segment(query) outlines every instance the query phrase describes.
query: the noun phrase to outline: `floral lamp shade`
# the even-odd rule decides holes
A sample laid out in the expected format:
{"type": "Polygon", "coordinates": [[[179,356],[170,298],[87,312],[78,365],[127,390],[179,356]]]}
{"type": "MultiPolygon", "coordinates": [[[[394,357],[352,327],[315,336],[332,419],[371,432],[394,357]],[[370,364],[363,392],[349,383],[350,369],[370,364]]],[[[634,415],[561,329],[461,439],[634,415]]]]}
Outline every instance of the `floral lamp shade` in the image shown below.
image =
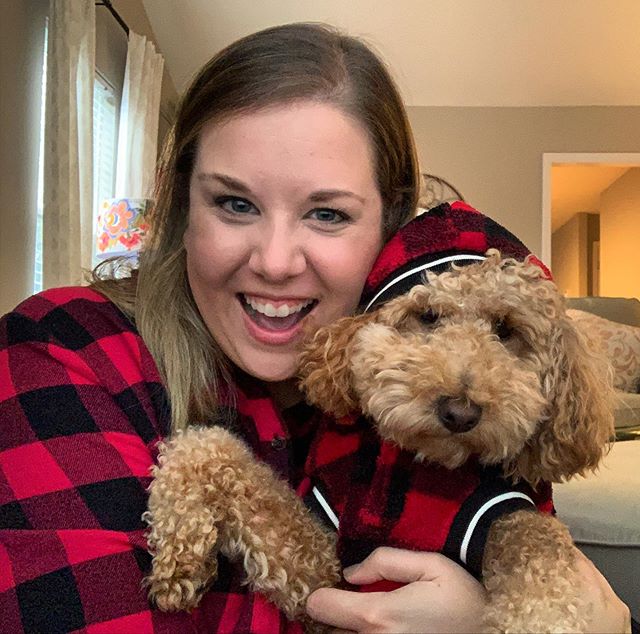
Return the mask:
{"type": "Polygon", "coordinates": [[[143,243],[143,239],[149,228],[146,217],[147,211],[150,207],[151,200],[142,198],[116,198],[105,200],[102,204],[98,219],[97,229],[96,256],[99,260],[119,256],[135,259],[143,243]]]}

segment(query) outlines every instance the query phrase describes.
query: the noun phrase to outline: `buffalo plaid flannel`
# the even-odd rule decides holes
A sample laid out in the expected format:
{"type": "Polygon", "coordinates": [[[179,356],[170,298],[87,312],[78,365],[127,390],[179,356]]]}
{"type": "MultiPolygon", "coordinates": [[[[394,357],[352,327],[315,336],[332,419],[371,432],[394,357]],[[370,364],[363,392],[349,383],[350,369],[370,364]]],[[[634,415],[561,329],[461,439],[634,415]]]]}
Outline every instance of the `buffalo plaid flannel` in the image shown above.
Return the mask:
{"type": "MultiPolygon", "coordinates": [[[[400,229],[384,247],[375,262],[365,284],[360,303],[362,308],[371,308],[390,299],[390,294],[379,293],[392,278],[396,281],[392,295],[397,296],[407,291],[421,280],[421,273],[416,276],[407,274],[418,263],[433,262],[448,255],[475,254],[483,256],[489,248],[499,249],[503,257],[511,257],[521,260],[527,258],[541,268],[545,276],[551,279],[550,271],[521,241],[504,227],[465,203],[459,201],[451,204],[444,203],[420,215],[400,229]]],[[[439,266],[431,266],[428,270],[438,273],[448,268],[450,263],[446,262],[439,266]]]]}
{"type": "Polygon", "coordinates": [[[483,552],[491,523],[499,516],[521,509],[538,509],[544,512],[553,512],[550,484],[542,484],[536,492],[523,483],[515,487],[505,480],[497,468],[484,467],[472,460],[454,471],[432,463],[415,461],[415,455],[389,443],[381,441],[368,419],[356,416],[335,420],[328,417],[322,421],[312,443],[307,462],[306,501],[311,507],[334,524],[338,523],[338,553],[344,567],[364,560],[376,547],[384,545],[414,550],[442,552],[465,567],[476,576],[480,577],[483,552]]]}
{"type": "MultiPolygon", "coordinates": [[[[168,633],[173,632],[265,632],[300,631],[260,596],[249,593],[242,585],[241,570],[221,560],[219,578],[196,611],[166,615],[150,606],[140,583],[151,566],[141,516],[146,507],[150,468],[156,456],[156,444],[168,432],[170,414],[165,391],[152,357],[133,325],[108,299],[88,288],[65,288],[46,291],[29,299],[0,320],[0,632],[168,633]]],[[[300,406],[283,421],[266,395],[249,386],[238,395],[237,427],[258,455],[297,485],[308,446],[309,411],[300,406]],[[287,432],[287,421],[295,424],[293,438],[287,432]],[[256,411],[260,416],[259,431],[253,421],[256,411]]]]}

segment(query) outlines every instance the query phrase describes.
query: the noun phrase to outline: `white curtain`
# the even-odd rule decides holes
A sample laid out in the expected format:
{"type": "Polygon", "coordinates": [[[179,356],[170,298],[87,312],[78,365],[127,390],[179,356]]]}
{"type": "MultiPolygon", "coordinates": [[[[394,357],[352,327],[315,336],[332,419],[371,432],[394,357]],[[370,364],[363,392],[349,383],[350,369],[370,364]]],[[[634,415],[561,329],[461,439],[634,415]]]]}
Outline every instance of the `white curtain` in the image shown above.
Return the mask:
{"type": "Polygon", "coordinates": [[[157,142],[159,119],[160,99],[164,61],[162,56],[155,51],[154,45],[143,36],[130,31],[126,66],[120,115],[115,193],[116,197],[141,198],[149,197],[152,190],[157,153],[157,142]]]}
{"type": "Polygon", "coordinates": [[[84,269],[91,269],[92,229],[92,122],[95,45],[95,8],[93,0],[50,0],[47,65],[47,87],[45,121],[43,211],[43,288],[81,283],[84,269]]]}

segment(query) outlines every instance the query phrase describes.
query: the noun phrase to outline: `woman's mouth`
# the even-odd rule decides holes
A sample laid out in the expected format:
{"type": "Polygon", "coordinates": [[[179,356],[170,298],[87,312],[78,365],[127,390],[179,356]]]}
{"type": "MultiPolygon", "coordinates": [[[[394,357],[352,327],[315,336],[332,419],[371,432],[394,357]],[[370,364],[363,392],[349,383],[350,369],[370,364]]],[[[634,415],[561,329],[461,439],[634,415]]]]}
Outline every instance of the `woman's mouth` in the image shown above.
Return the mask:
{"type": "Polygon", "coordinates": [[[303,299],[294,299],[274,300],[251,295],[238,294],[241,305],[245,313],[253,324],[261,330],[273,333],[279,333],[283,335],[297,326],[313,309],[319,301],[313,298],[303,299]]]}

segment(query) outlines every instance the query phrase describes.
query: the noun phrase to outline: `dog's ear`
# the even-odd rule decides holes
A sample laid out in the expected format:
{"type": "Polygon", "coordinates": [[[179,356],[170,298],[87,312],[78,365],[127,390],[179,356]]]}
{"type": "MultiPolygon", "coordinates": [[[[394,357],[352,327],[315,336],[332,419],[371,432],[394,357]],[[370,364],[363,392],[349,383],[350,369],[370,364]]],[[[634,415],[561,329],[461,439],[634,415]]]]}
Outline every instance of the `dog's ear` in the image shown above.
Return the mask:
{"type": "Polygon", "coordinates": [[[359,408],[358,398],[353,391],[350,353],[355,332],[365,324],[375,321],[375,312],[343,318],[328,326],[321,327],[305,343],[300,357],[299,366],[300,387],[305,393],[308,401],[321,409],[338,417],[343,416],[359,408]]]}
{"type": "Polygon", "coordinates": [[[557,482],[595,468],[607,449],[614,430],[613,421],[614,400],[610,369],[606,360],[602,355],[593,350],[582,334],[577,331],[567,316],[563,314],[559,319],[558,327],[554,334],[550,354],[551,366],[541,382],[550,408],[536,433],[530,440],[515,464],[512,473],[534,484],[542,480],[557,482]]]}

